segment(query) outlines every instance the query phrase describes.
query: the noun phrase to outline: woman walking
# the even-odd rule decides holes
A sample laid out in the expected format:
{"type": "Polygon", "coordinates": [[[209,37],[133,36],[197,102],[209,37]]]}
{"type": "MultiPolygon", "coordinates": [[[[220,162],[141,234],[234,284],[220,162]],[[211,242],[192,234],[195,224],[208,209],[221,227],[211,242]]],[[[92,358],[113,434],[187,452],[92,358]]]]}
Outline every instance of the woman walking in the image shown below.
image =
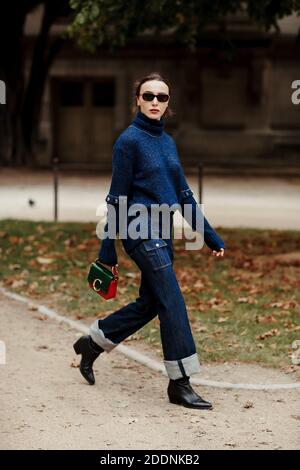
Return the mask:
{"type": "MultiPolygon", "coordinates": [[[[125,339],[137,331],[158,315],[160,323],[160,329],[165,368],[169,379],[167,393],[170,402],[191,408],[204,409],[211,409],[213,404],[204,400],[193,390],[189,381],[190,375],[199,372],[199,361],[187,314],[185,303],[173,267],[173,250],[172,235],[165,237],[159,220],[155,237],[151,236],[134,238],[129,236],[122,238],[124,249],[141,271],[141,281],[138,298],[105,318],[94,322],[90,328],[90,335],[81,337],[74,345],[75,352],[81,355],[80,372],[89,384],[94,384],[95,380],[92,367],[96,358],[104,351],[109,352],[125,339]]],[[[106,199],[109,208],[114,206],[118,222],[120,207],[126,196],[129,207],[135,204],[143,204],[146,208],[147,224],[151,225],[150,206],[166,204],[170,207],[175,203],[182,207],[190,203],[192,217],[189,223],[194,231],[198,226],[195,218],[199,208],[187,183],[180,163],[174,139],[164,131],[165,119],[173,113],[169,108],[171,88],[170,82],[157,73],[152,73],[135,84],[135,104],[138,110],[131,124],[118,136],[113,149],[113,169],[110,189],[106,199]]],[[[215,256],[223,256],[225,245],[204,217],[204,240],[215,256]]],[[[99,260],[110,267],[118,264],[114,238],[104,238],[99,253],[99,260]]],[[[173,212],[171,210],[170,225],[170,234],[173,228],[173,212]]],[[[117,233],[121,230],[117,222],[117,233]]],[[[128,221],[134,218],[130,215],[128,221]]]]}

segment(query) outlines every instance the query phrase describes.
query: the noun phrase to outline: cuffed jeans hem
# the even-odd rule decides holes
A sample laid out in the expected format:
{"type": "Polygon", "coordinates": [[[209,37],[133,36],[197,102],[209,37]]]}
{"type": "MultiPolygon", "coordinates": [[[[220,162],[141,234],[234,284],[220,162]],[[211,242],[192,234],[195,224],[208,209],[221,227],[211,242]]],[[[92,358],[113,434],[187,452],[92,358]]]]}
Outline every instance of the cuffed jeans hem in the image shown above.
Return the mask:
{"type": "Polygon", "coordinates": [[[195,354],[179,360],[171,360],[173,361],[164,360],[164,362],[167,374],[170,379],[175,380],[179,378],[185,377],[197,373],[201,371],[198,356],[196,352],[195,354]]]}
{"type": "Polygon", "coordinates": [[[98,320],[95,320],[90,327],[90,331],[89,333],[93,341],[101,347],[107,352],[109,352],[117,346],[119,344],[113,343],[110,339],[106,338],[103,332],[99,327],[98,324],[98,320]]]}

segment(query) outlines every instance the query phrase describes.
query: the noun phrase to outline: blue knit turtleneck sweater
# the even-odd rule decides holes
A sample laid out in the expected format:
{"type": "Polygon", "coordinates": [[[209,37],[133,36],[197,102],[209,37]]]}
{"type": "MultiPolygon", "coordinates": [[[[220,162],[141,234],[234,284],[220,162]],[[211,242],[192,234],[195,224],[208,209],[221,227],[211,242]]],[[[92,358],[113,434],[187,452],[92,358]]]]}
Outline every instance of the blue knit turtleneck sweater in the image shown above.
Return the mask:
{"type": "MultiPolygon", "coordinates": [[[[120,196],[127,196],[127,207],[129,208],[132,204],[141,203],[148,207],[152,204],[159,205],[164,203],[170,206],[177,203],[182,207],[182,213],[193,230],[196,230],[196,214],[200,209],[186,181],[179,159],[175,141],[169,134],[164,131],[165,121],[164,117],[159,120],[150,118],[139,110],[129,126],[120,134],[113,146],[112,171],[112,178],[109,192],[105,199],[107,203],[114,205],[118,218],[120,196]],[[183,204],[191,204],[192,210],[192,220],[184,215],[183,204]]],[[[102,242],[98,257],[104,264],[113,265],[117,263],[117,257],[114,238],[104,238],[102,242]]],[[[204,242],[213,250],[218,250],[225,247],[223,240],[219,237],[204,216],[204,242]]],[[[124,248],[128,252],[144,239],[121,238],[124,248]]],[[[172,246],[172,234],[170,239],[164,240],[172,246]]],[[[173,228],[173,214],[170,221],[173,228]]],[[[117,234],[120,229],[117,223],[117,234]]],[[[105,231],[109,226],[106,222],[105,231]]],[[[133,219],[129,217],[129,222],[133,219]]]]}

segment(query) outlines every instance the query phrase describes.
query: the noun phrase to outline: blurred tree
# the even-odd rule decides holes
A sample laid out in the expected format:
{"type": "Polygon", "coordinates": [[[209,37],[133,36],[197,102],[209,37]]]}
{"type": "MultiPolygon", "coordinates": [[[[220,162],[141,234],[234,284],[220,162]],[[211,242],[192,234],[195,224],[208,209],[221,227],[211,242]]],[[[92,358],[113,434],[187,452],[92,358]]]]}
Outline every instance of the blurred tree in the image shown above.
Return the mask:
{"type": "Polygon", "coordinates": [[[49,69],[64,40],[62,37],[51,38],[49,33],[51,27],[56,20],[71,13],[68,0],[11,0],[1,3],[0,28],[0,79],[5,82],[7,91],[6,106],[0,106],[0,164],[19,164],[32,163],[34,159],[33,143],[36,139],[42,99],[45,83],[49,69]],[[44,5],[44,10],[39,32],[37,36],[33,38],[34,42],[29,75],[25,77],[24,69],[25,63],[25,57],[24,28],[27,15],[40,5],[44,5]]]}
{"type": "Polygon", "coordinates": [[[80,46],[92,51],[102,45],[106,45],[111,50],[124,46],[127,41],[134,37],[139,33],[149,29],[157,35],[170,28],[174,31],[175,38],[182,44],[193,50],[198,46],[204,27],[212,23],[219,22],[224,23],[227,16],[242,13],[251,21],[263,30],[268,31],[273,26],[279,32],[278,20],[295,12],[300,13],[300,0],[166,0],[146,0],[142,2],[138,0],[70,0],[70,4],[75,13],[75,18],[69,30],[70,35],[76,38],[80,46]]]}
{"type": "Polygon", "coordinates": [[[186,46],[193,51],[200,45],[201,35],[205,26],[215,22],[225,25],[227,16],[242,12],[252,21],[264,30],[268,30],[273,26],[278,30],[278,20],[283,17],[300,11],[300,0],[144,0],[5,0],[1,5],[0,28],[0,79],[5,81],[7,89],[7,104],[0,106],[0,164],[30,163],[34,161],[33,145],[37,136],[38,125],[45,82],[51,65],[64,41],[62,37],[54,38],[49,34],[51,26],[58,18],[69,16],[71,11],[73,21],[69,29],[69,35],[74,38],[81,47],[93,52],[100,46],[106,47],[111,51],[123,46],[140,33],[149,30],[156,35],[170,29],[174,32],[175,44],[186,46]],[[27,15],[39,5],[44,5],[44,13],[39,33],[35,39],[29,77],[24,77],[24,26],[27,15]]]}

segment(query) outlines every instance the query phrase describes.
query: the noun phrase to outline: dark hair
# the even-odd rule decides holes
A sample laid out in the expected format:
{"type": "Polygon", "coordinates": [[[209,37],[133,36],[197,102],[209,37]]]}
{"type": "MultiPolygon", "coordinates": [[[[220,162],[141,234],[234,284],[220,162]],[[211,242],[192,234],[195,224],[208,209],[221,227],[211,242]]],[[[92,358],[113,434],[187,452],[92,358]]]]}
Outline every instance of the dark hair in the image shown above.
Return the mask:
{"type": "MultiPolygon", "coordinates": [[[[136,103],[136,97],[140,96],[140,91],[142,84],[148,81],[153,80],[157,80],[166,83],[169,89],[169,94],[171,97],[171,87],[172,89],[170,82],[159,73],[157,72],[153,72],[148,75],[142,78],[135,81],[134,84],[133,98],[134,102],[132,108],[132,112],[135,113],[139,108],[136,103]]],[[[171,109],[169,105],[163,115],[164,118],[172,117],[175,113],[172,109],[171,109]]]]}

